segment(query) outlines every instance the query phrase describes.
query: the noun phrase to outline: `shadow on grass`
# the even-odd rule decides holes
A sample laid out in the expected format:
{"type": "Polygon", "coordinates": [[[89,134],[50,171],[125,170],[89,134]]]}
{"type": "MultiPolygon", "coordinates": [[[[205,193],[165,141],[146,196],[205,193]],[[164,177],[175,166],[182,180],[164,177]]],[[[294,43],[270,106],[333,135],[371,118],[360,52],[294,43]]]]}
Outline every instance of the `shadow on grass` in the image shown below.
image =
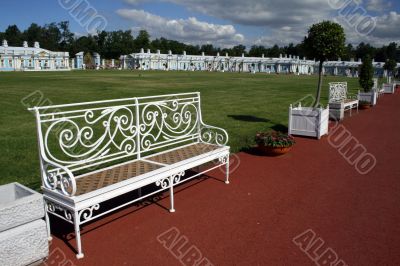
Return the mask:
{"type": "Polygon", "coordinates": [[[228,115],[228,117],[233,119],[236,120],[247,122],[262,122],[266,123],[271,121],[269,119],[261,118],[255,116],[249,115],[228,115]]]}
{"type": "Polygon", "coordinates": [[[288,131],[288,127],[284,125],[280,124],[276,124],[270,128],[275,131],[279,131],[285,133],[289,132],[288,131]]]}

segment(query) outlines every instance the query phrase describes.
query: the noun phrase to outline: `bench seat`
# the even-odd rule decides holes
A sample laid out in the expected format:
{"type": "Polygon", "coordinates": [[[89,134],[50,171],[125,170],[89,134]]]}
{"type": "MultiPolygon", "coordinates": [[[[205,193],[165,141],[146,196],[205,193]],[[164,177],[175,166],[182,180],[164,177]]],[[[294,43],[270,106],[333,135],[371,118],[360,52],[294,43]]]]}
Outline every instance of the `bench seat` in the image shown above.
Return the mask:
{"type": "Polygon", "coordinates": [[[181,162],[188,159],[195,161],[197,157],[201,158],[206,153],[214,151],[224,151],[225,149],[212,144],[200,143],[189,145],[189,146],[151,156],[144,160],[134,161],[104,170],[98,171],[94,173],[82,176],[77,178],[77,191],[75,195],[77,197],[83,196],[85,194],[99,190],[121,182],[127,180],[132,179],[138,179],[145,174],[149,174],[156,171],[158,175],[163,170],[168,170],[172,167],[165,167],[172,165],[176,166],[181,162]]]}
{"type": "Polygon", "coordinates": [[[345,109],[349,108],[353,108],[357,107],[358,103],[359,105],[359,100],[350,99],[346,99],[345,101],[344,99],[344,105],[345,109]]]}

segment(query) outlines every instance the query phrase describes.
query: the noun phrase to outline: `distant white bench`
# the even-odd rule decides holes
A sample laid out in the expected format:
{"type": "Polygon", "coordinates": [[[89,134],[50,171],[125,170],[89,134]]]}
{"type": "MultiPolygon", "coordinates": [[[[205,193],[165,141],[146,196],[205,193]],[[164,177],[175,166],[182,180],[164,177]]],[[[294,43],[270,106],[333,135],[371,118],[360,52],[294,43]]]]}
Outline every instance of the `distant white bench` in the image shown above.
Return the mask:
{"type": "Polygon", "coordinates": [[[374,82],[373,89],[374,90],[376,91],[378,98],[384,94],[385,92],[385,91],[383,87],[379,88],[378,81],[378,79],[376,78],[374,78],[373,81],[374,82]]]}
{"type": "Polygon", "coordinates": [[[204,124],[202,120],[200,94],[196,93],[179,94],[81,103],[31,108],[36,114],[42,179],[43,183],[42,188],[46,205],[46,219],[50,236],[49,213],[74,225],[78,252],[77,258],[83,257],[80,233],[81,225],[130,204],[169,189],[170,195],[170,211],[174,213],[174,186],[203,174],[222,165],[226,166],[226,183],[229,184],[229,158],[228,135],[226,130],[204,124]],[[104,202],[132,191],[137,191],[138,196],[112,209],[101,209],[104,202]],[[210,167],[203,167],[201,172],[199,166],[210,162],[215,162],[210,167]],[[186,176],[185,172],[194,168],[194,174],[186,176]]]}
{"type": "Polygon", "coordinates": [[[329,103],[330,107],[336,104],[339,104],[343,105],[344,111],[350,110],[350,116],[352,112],[352,109],[357,108],[357,112],[358,110],[359,104],[359,100],[355,98],[349,97],[348,92],[347,82],[331,82],[333,83],[329,83],[329,103]]]}

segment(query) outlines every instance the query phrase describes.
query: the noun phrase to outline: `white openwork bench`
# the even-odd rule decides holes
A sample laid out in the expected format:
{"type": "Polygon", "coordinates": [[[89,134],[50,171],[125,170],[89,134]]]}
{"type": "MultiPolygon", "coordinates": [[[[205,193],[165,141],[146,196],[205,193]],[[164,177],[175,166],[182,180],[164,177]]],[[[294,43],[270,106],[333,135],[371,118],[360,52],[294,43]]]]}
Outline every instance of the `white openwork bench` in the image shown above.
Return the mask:
{"type": "Polygon", "coordinates": [[[381,85],[381,88],[379,88],[378,83],[378,78],[374,78],[373,80],[374,86],[373,84],[373,89],[377,94],[377,96],[378,98],[384,95],[385,91],[383,87],[381,85]]]}
{"type": "Polygon", "coordinates": [[[344,115],[344,111],[346,111],[350,110],[350,116],[351,116],[353,108],[357,108],[357,112],[359,105],[359,101],[356,97],[354,98],[349,97],[348,92],[347,82],[331,82],[333,83],[329,83],[329,106],[331,113],[334,112],[340,112],[340,115],[333,115],[334,118],[338,118],[340,120],[342,119],[344,115]]]}
{"type": "Polygon", "coordinates": [[[114,100],[30,108],[35,112],[37,124],[41,172],[43,184],[42,188],[46,204],[46,220],[50,237],[49,213],[74,225],[77,247],[77,258],[83,257],[80,233],[81,225],[135,202],[169,189],[170,195],[170,211],[174,213],[174,186],[222,166],[226,166],[226,178],[225,183],[229,184],[229,157],[228,136],[225,130],[204,124],[202,120],[200,94],[196,93],[179,94],[114,100]],[[111,209],[102,209],[102,203],[132,191],[137,191],[136,195],[123,204],[111,209]],[[204,163],[209,166],[200,168],[204,163]]]}

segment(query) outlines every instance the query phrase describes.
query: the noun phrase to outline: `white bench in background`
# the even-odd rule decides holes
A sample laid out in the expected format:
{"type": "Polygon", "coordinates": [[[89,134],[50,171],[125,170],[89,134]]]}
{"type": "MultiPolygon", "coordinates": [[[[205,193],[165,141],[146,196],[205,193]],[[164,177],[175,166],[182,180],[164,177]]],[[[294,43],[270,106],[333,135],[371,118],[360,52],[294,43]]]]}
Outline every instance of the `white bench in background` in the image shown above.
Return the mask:
{"type": "Polygon", "coordinates": [[[333,82],[329,84],[329,108],[332,115],[332,113],[340,112],[340,115],[334,114],[333,117],[339,119],[339,120],[343,119],[344,112],[350,110],[350,117],[352,113],[352,109],[357,108],[357,112],[359,105],[359,100],[355,97],[349,97],[348,92],[347,82],[333,82]]]}
{"type": "Polygon", "coordinates": [[[374,84],[373,86],[373,90],[376,91],[378,99],[380,97],[385,93],[383,88],[381,87],[380,89],[378,83],[378,78],[374,78],[373,80],[374,84]]]}
{"type": "Polygon", "coordinates": [[[202,120],[200,94],[196,93],[179,94],[81,103],[30,108],[35,112],[37,124],[40,158],[40,163],[46,211],[46,220],[50,236],[49,213],[74,225],[77,245],[77,258],[83,257],[80,233],[80,226],[113,211],[168,189],[170,193],[170,211],[174,213],[174,186],[224,165],[226,169],[226,183],[229,184],[229,157],[228,136],[225,130],[204,124],[202,120]],[[102,203],[132,191],[138,191],[137,196],[112,209],[101,209],[102,203]],[[200,166],[210,162],[215,162],[211,166],[202,168],[200,173],[200,166]],[[194,174],[185,176],[186,172],[191,169],[197,170],[194,174]]]}

